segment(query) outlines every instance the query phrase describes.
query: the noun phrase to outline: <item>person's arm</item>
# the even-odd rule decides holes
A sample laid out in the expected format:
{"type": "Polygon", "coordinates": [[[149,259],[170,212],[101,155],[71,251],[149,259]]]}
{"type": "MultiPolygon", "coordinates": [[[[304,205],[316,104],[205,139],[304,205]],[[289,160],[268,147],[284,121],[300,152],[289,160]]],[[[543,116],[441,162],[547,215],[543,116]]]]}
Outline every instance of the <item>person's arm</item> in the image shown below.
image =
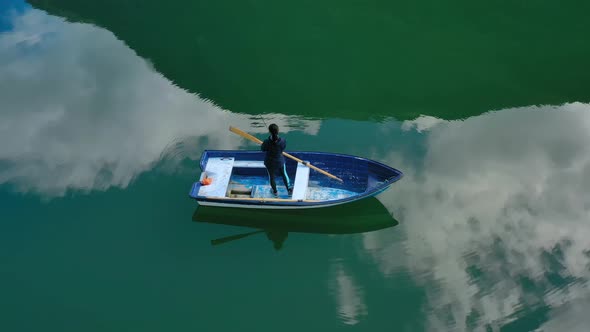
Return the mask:
{"type": "Polygon", "coordinates": [[[262,144],[261,145],[261,150],[264,151],[268,151],[268,140],[264,140],[262,144]]]}

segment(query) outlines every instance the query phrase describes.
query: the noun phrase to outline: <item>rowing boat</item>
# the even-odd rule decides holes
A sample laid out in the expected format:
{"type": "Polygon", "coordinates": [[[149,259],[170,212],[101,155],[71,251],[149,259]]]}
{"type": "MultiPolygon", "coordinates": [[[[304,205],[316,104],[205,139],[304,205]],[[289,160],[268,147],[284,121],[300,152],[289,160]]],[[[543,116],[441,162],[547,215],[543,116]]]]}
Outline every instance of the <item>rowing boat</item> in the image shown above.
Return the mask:
{"type": "Polygon", "coordinates": [[[269,182],[268,174],[263,162],[265,154],[261,151],[223,150],[204,150],[200,162],[201,172],[199,180],[193,183],[189,193],[200,205],[209,206],[266,209],[292,209],[325,207],[348,203],[379,194],[404,175],[401,171],[376,161],[361,157],[343,154],[320,152],[289,152],[300,163],[290,159],[286,159],[286,170],[293,186],[291,195],[277,178],[278,197],[273,195],[269,182]],[[331,177],[325,176],[330,173],[331,177]]]}

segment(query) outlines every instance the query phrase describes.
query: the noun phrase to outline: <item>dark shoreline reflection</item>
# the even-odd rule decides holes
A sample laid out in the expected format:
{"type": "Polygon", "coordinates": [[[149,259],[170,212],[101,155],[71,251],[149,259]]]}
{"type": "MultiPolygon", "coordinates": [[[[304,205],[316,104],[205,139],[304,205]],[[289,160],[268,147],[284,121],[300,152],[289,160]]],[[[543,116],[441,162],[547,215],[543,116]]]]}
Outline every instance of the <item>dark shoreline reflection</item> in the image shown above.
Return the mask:
{"type": "Polygon", "coordinates": [[[156,69],[179,86],[233,112],[249,114],[276,113],[324,118],[340,118],[360,120],[380,118],[412,119],[422,114],[448,119],[459,119],[477,115],[494,109],[589,100],[586,86],[590,85],[590,44],[586,42],[590,22],[587,18],[590,2],[576,1],[568,3],[541,1],[495,5],[465,0],[451,4],[431,0],[423,2],[350,2],[334,1],[310,2],[174,0],[170,1],[136,0],[124,1],[28,0],[33,6],[75,22],[88,22],[108,29],[142,57],[150,60],[156,69]]]}
{"type": "Polygon", "coordinates": [[[324,208],[293,210],[268,210],[227,208],[217,207],[199,206],[193,214],[192,221],[252,228],[259,230],[229,236],[211,241],[212,246],[239,239],[264,232],[269,240],[273,241],[275,250],[280,250],[289,233],[294,232],[324,234],[351,234],[368,232],[396,226],[398,223],[380,201],[373,197],[346,204],[324,208]]]}

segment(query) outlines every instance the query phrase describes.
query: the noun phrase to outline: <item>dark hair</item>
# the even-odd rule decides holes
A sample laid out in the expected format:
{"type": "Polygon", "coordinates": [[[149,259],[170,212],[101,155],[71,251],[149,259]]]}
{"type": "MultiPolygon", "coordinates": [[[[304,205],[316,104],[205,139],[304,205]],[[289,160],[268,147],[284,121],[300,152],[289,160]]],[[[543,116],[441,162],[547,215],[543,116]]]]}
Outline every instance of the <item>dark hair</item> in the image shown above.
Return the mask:
{"type": "Polygon", "coordinates": [[[277,141],[278,139],[279,127],[275,124],[274,123],[270,125],[269,126],[268,128],[271,135],[272,142],[273,141],[277,141]]]}

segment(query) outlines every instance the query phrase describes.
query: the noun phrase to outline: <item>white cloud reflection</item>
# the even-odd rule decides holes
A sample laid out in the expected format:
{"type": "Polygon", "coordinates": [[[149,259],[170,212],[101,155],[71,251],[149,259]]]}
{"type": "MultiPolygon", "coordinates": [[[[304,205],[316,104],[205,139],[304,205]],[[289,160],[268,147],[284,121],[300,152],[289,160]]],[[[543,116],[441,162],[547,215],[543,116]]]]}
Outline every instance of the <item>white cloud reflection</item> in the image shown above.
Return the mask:
{"type": "MultiPolygon", "coordinates": [[[[429,319],[431,328],[465,330],[488,327],[496,328],[519,318],[519,309],[546,306],[554,307],[588,295],[587,281],[590,273],[590,104],[573,103],[557,107],[530,107],[493,112],[462,121],[438,121],[422,118],[404,123],[401,127],[407,130],[425,130],[425,156],[417,168],[400,154],[391,154],[385,162],[402,168],[407,176],[379,198],[402,223],[396,231],[405,230],[406,266],[411,270],[417,281],[427,291],[429,319]]],[[[371,248],[367,248],[386,275],[399,265],[399,257],[390,253],[399,252],[390,241],[388,232],[370,235],[371,248]],[[383,236],[381,247],[375,244],[379,235],[383,236]]]]}
{"type": "MultiPolygon", "coordinates": [[[[159,74],[109,31],[86,24],[69,23],[38,10],[30,9],[22,15],[13,17],[14,30],[0,34],[0,99],[2,103],[0,113],[0,183],[13,183],[19,191],[33,191],[48,196],[62,195],[68,189],[84,190],[105,189],[112,186],[125,187],[140,173],[151,168],[161,157],[162,152],[173,144],[185,141],[195,145],[184,144],[183,154],[197,159],[199,137],[206,138],[208,148],[230,149],[246,143],[226,130],[230,124],[253,132],[264,132],[265,128],[253,126],[251,117],[224,111],[212,104],[179,88],[159,74]]],[[[274,113],[269,121],[277,122],[286,132],[290,126],[304,126],[311,135],[319,130],[319,121],[310,121],[274,113]]]]}
{"type": "Polygon", "coordinates": [[[587,332],[590,326],[590,317],[588,314],[588,308],[590,308],[590,298],[585,298],[565,304],[551,311],[549,315],[550,316],[550,320],[542,325],[538,331],[547,332],[587,332]]]}
{"type": "Polygon", "coordinates": [[[352,276],[345,271],[345,267],[339,259],[333,262],[331,269],[332,269],[331,286],[335,293],[335,298],[337,302],[338,314],[343,323],[349,325],[355,325],[359,323],[360,319],[368,314],[363,292],[361,288],[357,286],[352,276]]]}

